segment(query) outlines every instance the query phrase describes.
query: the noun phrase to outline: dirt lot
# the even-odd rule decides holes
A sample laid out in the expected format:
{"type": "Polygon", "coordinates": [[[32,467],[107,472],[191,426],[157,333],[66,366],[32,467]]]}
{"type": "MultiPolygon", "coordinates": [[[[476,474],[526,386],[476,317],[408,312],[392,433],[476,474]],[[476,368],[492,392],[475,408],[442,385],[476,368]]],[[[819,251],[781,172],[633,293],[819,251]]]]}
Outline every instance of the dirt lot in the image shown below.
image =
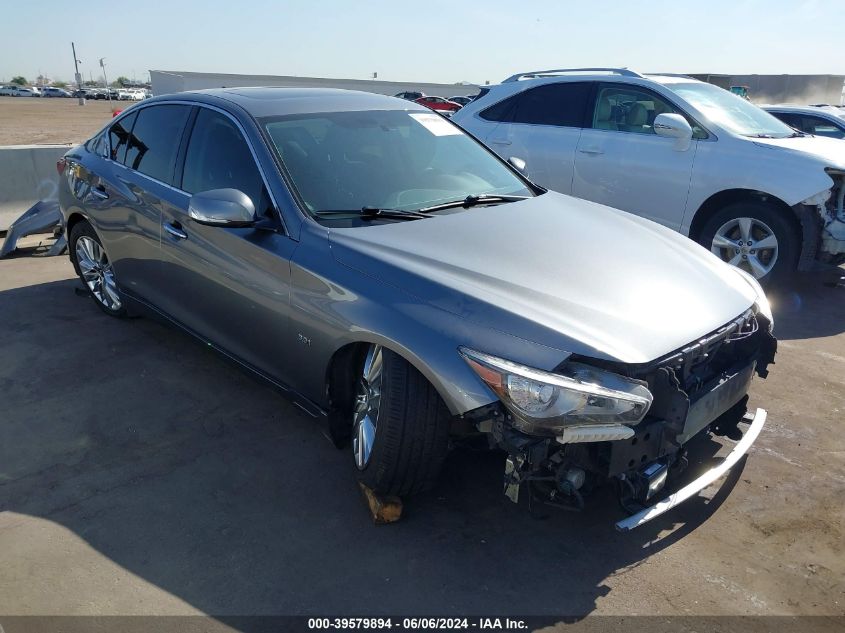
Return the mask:
{"type": "MultiPolygon", "coordinates": [[[[392,526],[373,527],[356,488],[351,455],[333,448],[315,424],[269,387],[255,381],[183,333],[149,320],[114,320],[103,315],[89,298],[76,296],[68,260],[22,256],[0,264],[0,614],[359,614],[391,613],[458,614],[791,614],[844,615],[845,611],[845,289],[812,284],[776,298],[776,323],[782,346],[769,380],[754,380],[752,403],[769,408],[770,419],[745,463],[721,483],[658,520],[625,535],[613,531],[621,512],[608,495],[596,497],[580,515],[554,512],[539,520],[501,495],[503,460],[500,454],[454,451],[435,490],[408,501],[404,520],[392,526]]],[[[725,452],[731,441],[718,438],[697,443],[691,476],[725,452]]],[[[840,619],[820,622],[833,630],[840,619]]]]}
{"type": "Polygon", "coordinates": [[[78,106],[78,99],[5,97],[0,97],[0,145],[70,143],[75,144],[87,139],[111,118],[113,109],[129,107],[133,102],[86,101],[85,106],[78,106]]]}

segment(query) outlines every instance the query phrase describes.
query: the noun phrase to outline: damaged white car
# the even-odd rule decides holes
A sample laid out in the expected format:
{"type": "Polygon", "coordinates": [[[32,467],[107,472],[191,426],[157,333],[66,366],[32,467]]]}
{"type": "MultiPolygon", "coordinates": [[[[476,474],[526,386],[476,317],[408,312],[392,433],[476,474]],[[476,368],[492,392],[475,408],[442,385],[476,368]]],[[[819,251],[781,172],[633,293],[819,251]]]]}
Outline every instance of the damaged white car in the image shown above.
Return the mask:
{"type": "Polygon", "coordinates": [[[794,272],[827,268],[845,263],[845,145],[841,141],[803,134],[747,101],[719,87],[684,76],[642,75],[627,69],[561,69],[517,74],[499,85],[483,89],[481,95],[454,115],[454,120],[505,158],[522,158],[532,180],[548,188],[641,215],[690,236],[724,260],[744,269],[764,284],[794,272]]]}

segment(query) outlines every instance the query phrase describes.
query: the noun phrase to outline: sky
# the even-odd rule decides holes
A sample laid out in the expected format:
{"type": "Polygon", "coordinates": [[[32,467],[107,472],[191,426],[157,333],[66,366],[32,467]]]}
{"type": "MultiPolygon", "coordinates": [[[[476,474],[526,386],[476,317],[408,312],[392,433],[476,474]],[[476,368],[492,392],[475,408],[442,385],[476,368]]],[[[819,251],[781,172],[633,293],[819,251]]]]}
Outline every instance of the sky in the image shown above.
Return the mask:
{"type": "Polygon", "coordinates": [[[515,72],[565,67],[624,66],[643,72],[798,74],[845,74],[845,3],[841,0],[684,0],[639,2],[610,0],[588,2],[513,0],[369,0],[346,2],[339,0],[227,0],[142,0],[8,1],[2,11],[6,27],[0,40],[0,83],[20,74],[32,81],[38,74],[71,82],[74,70],[70,41],[74,41],[85,79],[102,75],[97,59],[104,57],[109,81],[120,75],[146,81],[150,69],[368,79],[377,71],[379,79],[396,81],[496,83],[515,72]]]}

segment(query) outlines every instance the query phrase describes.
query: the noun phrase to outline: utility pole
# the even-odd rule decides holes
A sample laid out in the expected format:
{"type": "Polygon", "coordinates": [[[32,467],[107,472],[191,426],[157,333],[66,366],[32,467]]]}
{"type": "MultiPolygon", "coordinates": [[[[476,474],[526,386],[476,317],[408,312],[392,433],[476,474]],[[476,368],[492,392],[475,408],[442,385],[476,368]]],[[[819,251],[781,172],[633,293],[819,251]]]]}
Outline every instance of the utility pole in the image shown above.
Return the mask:
{"type": "Polygon", "coordinates": [[[78,66],[80,62],[77,58],[75,50],[75,45],[72,41],[72,50],[74,59],[75,71],[75,78],[77,85],[78,95],[79,93],[78,101],[78,105],[82,106],[85,105],[85,99],[82,92],[82,77],[79,71],[78,66]]]}
{"type": "Polygon", "coordinates": [[[103,75],[109,103],[111,106],[111,94],[107,78],[104,61],[105,58],[99,58],[99,64],[103,70],[103,75]]]}

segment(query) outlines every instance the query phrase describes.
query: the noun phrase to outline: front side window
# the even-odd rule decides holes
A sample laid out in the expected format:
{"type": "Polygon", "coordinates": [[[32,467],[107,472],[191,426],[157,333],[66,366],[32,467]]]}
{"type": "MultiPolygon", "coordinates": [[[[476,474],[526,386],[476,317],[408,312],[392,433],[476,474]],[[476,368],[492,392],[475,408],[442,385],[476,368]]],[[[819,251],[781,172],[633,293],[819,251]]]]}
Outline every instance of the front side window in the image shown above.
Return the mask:
{"type": "Polygon", "coordinates": [[[590,82],[567,82],[548,84],[524,91],[492,106],[480,114],[482,118],[493,121],[564,127],[582,127],[591,89],[590,82]]]}
{"type": "Polygon", "coordinates": [[[805,132],[810,134],[840,139],[845,138],[845,119],[841,127],[832,122],[819,117],[803,115],[800,129],[805,132]]]}
{"type": "Polygon", "coordinates": [[[267,200],[261,175],[247,143],[236,126],[227,116],[207,108],[200,108],[188,144],[180,188],[191,194],[214,189],[230,188],[240,190],[251,199],[259,215],[264,214],[265,210],[262,206],[267,200]]]}
{"type": "Polygon", "coordinates": [[[490,152],[445,118],[433,113],[399,110],[302,114],[268,118],[261,121],[299,196],[310,212],[333,210],[359,210],[365,207],[390,208],[413,210],[483,194],[532,196],[532,192],[523,181],[490,152]]]}
{"type": "Polygon", "coordinates": [[[787,138],[795,135],[795,131],[777,118],[741,97],[715,85],[699,82],[692,83],[672,83],[664,85],[698,110],[713,122],[738,135],[756,138],[787,138]]]}
{"type": "Polygon", "coordinates": [[[172,176],[182,131],[190,112],[190,107],[186,105],[157,105],[141,109],[138,114],[126,152],[125,165],[146,175],[168,184],[172,184],[172,176]]]}
{"type": "Polygon", "coordinates": [[[600,87],[597,95],[592,124],[593,128],[642,134],[655,134],[653,125],[655,117],[663,113],[679,113],[677,109],[667,102],[649,91],[639,89],[633,86],[613,84],[600,87]]]}

